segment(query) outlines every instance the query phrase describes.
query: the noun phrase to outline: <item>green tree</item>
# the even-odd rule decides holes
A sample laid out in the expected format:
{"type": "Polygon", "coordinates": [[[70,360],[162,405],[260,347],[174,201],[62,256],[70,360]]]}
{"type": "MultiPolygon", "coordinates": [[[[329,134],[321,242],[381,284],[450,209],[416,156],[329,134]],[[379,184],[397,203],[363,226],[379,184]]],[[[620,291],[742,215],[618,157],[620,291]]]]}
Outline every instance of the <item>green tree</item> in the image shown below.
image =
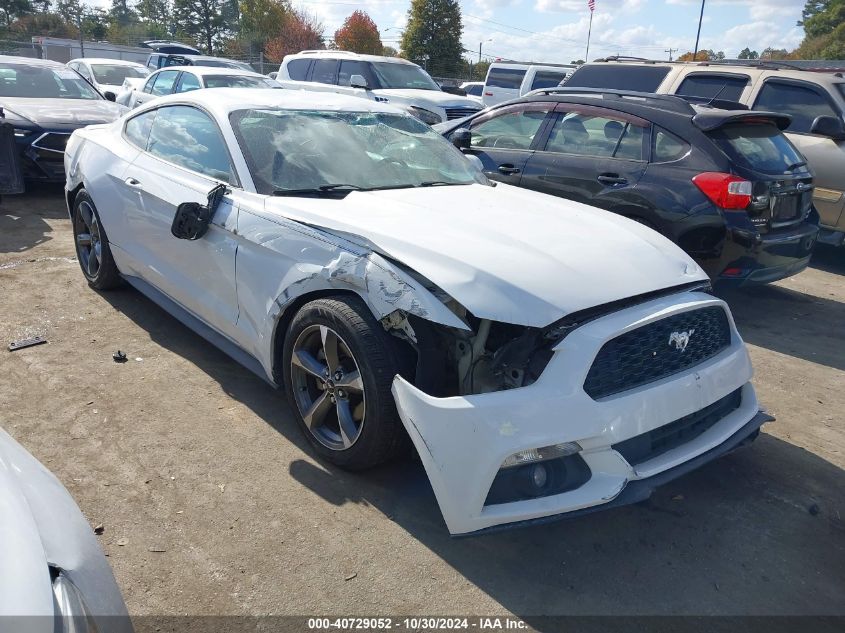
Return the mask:
{"type": "Polygon", "coordinates": [[[83,8],[80,0],[58,0],[56,4],[56,13],[68,24],[76,25],[83,12],[83,8]]]}
{"type": "Polygon", "coordinates": [[[805,37],[795,55],[802,58],[831,59],[842,59],[845,55],[845,0],[808,0],[802,12],[802,20],[797,24],[804,27],[805,37]]]}
{"type": "Polygon", "coordinates": [[[759,55],[757,51],[754,51],[747,47],[738,54],[738,59],[751,60],[755,60],[759,58],[759,55]]]}
{"type": "Polygon", "coordinates": [[[139,0],[135,6],[135,10],[139,20],[150,34],[163,37],[167,34],[168,28],[171,23],[170,7],[167,0],[139,0]]]}
{"type": "Polygon", "coordinates": [[[570,61],[570,64],[575,65],[581,65],[585,63],[586,62],[582,59],[577,59],[579,60],[574,60],[570,61]]]}
{"type": "Polygon", "coordinates": [[[51,0],[31,0],[31,4],[35,12],[42,14],[49,13],[51,8],[51,0]]]}
{"type": "Polygon", "coordinates": [[[335,46],[339,49],[364,54],[380,55],[384,48],[376,25],[369,15],[363,10],[356,10],[346,18],[341,28],[336,31],[334,35],[335,46]]]}
{"type": "Polygon", "coordinates": [[[84,7],[82,19],[82,27],[85,37],[95,40],[102,40],[106,39],[108,32],[108,14],[103,8],[97,7],[84,7]]]}
{"type": "Polygon", "coordinates": [[[261,51],[268,41],[279,34],[291,10],[286,0],[241,0],[238,5],[239,15],[239,37],[241,41],[251,52],[253,48],[261,51]]]}
{"type": "Polygon", "coordinates": [[[190,38],[210,55],[214,53],[214,45],[225,32],[226,26],[222,12],[223,6],[222,0],[175,0],[173,7],[173,17],[177,35],[184,36],[190,38]]]}
{"type": "Polygon", "coordinates": [[[388,45],[384,45],[380,54],[387,57],[398,57],[399,51],[393,47],[388,45]]]}
{"type": "Polygon", "coordinates": [[[33,8],[30,0],[0,0],[0,17],[4,21],[7,28],[16,20],[21,17],[29,14],[33,12],[33,8]]]}
{"type": "Polygon", "coordinates": [[[408,13],[408,24],[402,36],[401,44],[403,53],[406,58],[424,67],[431,74],[437,76],[447,76],[456,72],[460,67],[463,48],[461,41],[462,33],[462,20],[460,6],[458,0],[412,0],[408,13]]]}
{"type": "Polygon", "coordinates": [[[130,6],[128,0],[112,0],[111,7],[108,11],[109,21],[111,25],[123,28],[137,21],[137,14],[134,9],[130,6]]]}

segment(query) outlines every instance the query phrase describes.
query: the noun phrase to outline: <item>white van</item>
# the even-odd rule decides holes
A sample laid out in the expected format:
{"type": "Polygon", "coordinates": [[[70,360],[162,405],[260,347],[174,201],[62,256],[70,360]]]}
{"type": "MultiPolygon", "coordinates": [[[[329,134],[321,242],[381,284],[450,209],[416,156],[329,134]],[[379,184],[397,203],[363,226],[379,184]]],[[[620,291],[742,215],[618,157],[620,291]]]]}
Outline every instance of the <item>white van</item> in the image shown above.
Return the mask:
{"type": "Polygon", "coordinates": [[[482,96],[483,106],[488,107],[523,95],[533,90],[558,86],[574,72],[577,66],[573,65],[553,64],[539,64],[516,62],[494,62],[489,67],[482,96]]]}

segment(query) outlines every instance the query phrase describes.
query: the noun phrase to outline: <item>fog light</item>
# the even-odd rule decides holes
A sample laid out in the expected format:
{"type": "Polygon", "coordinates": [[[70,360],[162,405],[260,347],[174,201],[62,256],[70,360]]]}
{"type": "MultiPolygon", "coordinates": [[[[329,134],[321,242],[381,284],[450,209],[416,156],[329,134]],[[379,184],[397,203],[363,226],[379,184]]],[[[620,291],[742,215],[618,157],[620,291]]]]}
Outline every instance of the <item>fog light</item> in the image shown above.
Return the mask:
{"type": "Polygon", "coordinates": [[[527,464],[549,460],[574,454],[581,451],[580,445],[576,442],[567,442],[539,448],[535,449],[528,449],[517,452],[507,457],[502,464],[501,468],[510,468],[527,464]]]}
{"type": "Polygon", "coordinates": [[[537,464],[532,467],[531,472],[531,484],[538,489],[542,489],[548,481],[548,472],[546,466],[542,464],[537,464]]]}

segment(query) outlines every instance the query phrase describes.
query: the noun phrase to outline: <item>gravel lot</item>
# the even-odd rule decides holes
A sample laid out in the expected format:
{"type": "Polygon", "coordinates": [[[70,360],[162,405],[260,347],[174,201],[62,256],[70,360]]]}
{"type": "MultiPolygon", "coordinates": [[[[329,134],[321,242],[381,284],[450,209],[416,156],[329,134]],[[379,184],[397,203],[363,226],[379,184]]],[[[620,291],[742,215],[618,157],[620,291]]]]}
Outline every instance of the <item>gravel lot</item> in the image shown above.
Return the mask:
{"type": "Polygon", "coordinates": [[[282,395],[228,359],[130,288],[100,295],[87,287],[78,268],[60,188],[3,200],[0,206],[0,339],[3,343],[41,333],[50,343],[12,353],[0,349],[0,424],[61,479],[92,524],[106,526],[100,538],[132,614],[458,614],[535,616],[546,614],[845,614],[845,250],[821,249],[813,266],[795,278],[727,296],[754,361],[759,399],[777,417],[755,443],[667,486],[646,503],[558,523],[468,539],[450,539],[419,463],[407,461],[355,476],[318,463],[310,455],[282,395]],[[117,365],[110,356],[117,348],[126,352],[130,362],[117,365]]]}

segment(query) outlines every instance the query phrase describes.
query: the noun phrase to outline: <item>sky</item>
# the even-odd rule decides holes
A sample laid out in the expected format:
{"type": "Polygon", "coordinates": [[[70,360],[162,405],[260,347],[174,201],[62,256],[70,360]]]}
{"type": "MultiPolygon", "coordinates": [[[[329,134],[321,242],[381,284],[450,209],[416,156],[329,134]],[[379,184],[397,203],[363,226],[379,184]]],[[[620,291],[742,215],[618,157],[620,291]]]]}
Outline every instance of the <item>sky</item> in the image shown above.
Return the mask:
{"type": "MultiPolygon", "coordinates": [[[[585,58],[589,16],[586,0],[460,0],[464,24],[463,41],[467,57],[477,60],[480,43],[483,60],[506,58],[527,61],[562,63],[585,58]]],[[[589,59],[615,54],[668,60],[668,48],[677,49],[676,56],[694,48],[701,0],[595,0],[589,59]]],[[[803,29],[797,25],[805,0],[706,0],[700,47],[724,52],[731,59],[747,46],[759,52],[768,47],[793,50],[803,40],[803,29]]],[[[293,0],[294,5],[319,16],[326,28],[326,35],[331,36],[349,14],[358,8],[367,11],[379,28],[383,43],[399,48],[398,41],[406,20],[410,0],[293,0]]]]}

